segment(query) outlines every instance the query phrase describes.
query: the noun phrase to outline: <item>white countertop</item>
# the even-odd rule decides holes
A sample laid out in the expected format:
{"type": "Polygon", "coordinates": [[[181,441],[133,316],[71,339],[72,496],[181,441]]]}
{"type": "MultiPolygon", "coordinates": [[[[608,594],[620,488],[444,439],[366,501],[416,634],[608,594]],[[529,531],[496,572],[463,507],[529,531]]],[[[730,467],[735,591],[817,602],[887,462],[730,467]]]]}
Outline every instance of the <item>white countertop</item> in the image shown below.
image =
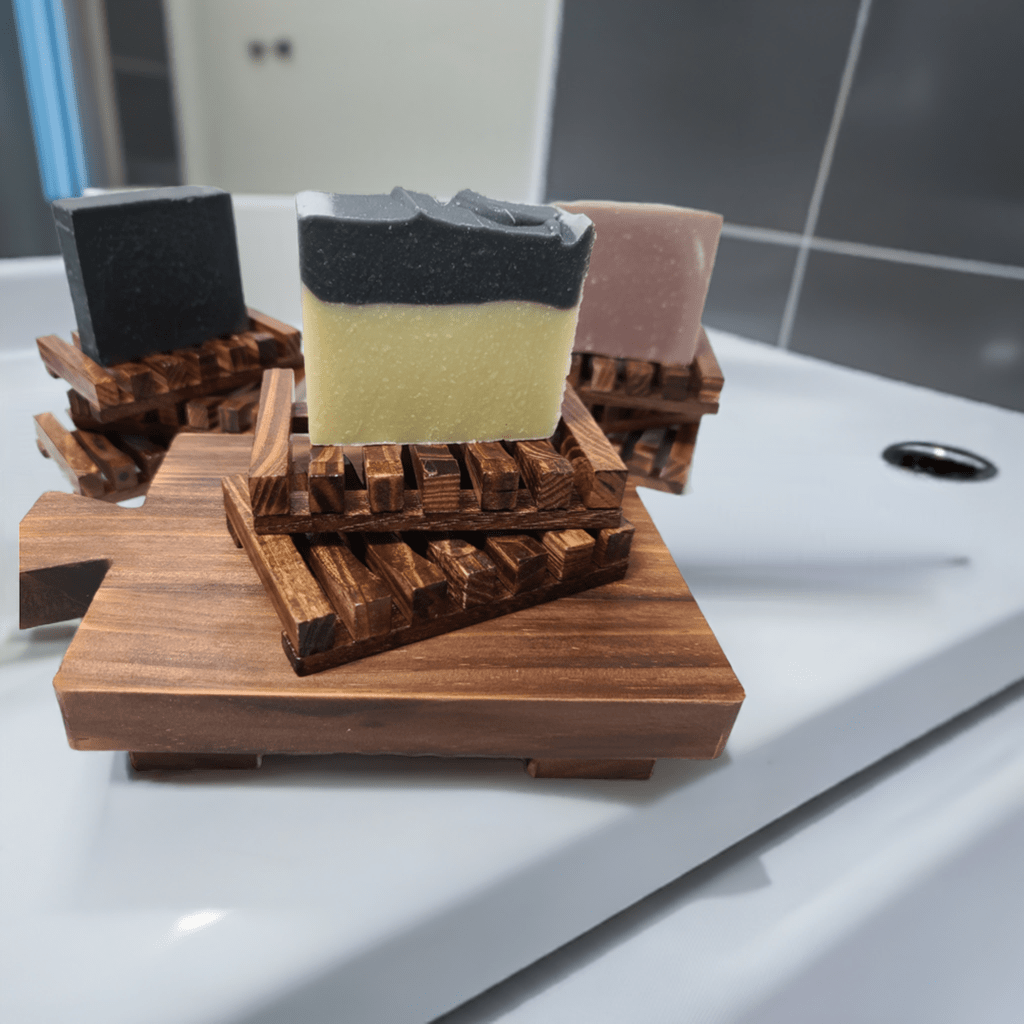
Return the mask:
{"type": "MultiPolygon", "coordinates": [[[[44,627],[6,640],[0,670],[4,880],[3,993],[9,1020],[50,1021],[424,1021],[449,1010],[1024,675],[1024,552],[1017,540],[1024,497],[1024,416],[864,375],[712,332],[726,380],[721,413],[701,427],[691,494],[679,497],[644,491],[644,499],[748,694],[724,757],[712,763],[660,762],[650,783],[531,780],[518,762],[356,757],[268,758],[259,772],[138,778],[127,770],[123,754],[74,752],[67,747],[50,683],[69,635],[68,627],[44,627]],[[935,440],[978,451],[1001,469],[991,481],[966,485],[913,476],[882,463],[881,449],[901,440],[935,440]]],[[[67,489],[55,468],[35,451],[30,414],[63,408],[63,386],[47,377],[33,349],[3,353],[6,500],[3,513],[4,623],[15,613],[16,522],[43,489],[67,489]]],[[[30,335],[56,329],[40,316],[30,335]]]]}

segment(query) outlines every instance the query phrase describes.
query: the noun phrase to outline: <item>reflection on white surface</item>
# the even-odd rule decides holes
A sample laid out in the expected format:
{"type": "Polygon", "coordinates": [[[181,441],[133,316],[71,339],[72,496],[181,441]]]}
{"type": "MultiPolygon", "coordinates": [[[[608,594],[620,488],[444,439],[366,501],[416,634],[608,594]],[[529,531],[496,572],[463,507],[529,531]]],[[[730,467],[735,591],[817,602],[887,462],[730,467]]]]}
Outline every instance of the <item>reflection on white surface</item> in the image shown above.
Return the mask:
{"type": "Polygon", "coordinates": [[[220,920],[227,914],[227,910],[203,910],[184,915],[177,920],[172,930],[171,936],[172,940],[188,935],[213,924],[220,920]]]}

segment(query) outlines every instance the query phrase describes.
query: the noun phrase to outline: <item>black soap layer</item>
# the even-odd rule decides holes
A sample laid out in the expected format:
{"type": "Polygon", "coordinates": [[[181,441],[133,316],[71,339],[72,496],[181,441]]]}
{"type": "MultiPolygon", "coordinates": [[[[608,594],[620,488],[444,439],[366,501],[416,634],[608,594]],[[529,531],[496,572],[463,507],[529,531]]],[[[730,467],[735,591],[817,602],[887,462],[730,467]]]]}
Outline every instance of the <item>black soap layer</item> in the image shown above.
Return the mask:
{"type": "Polygon", "coordinates": [[[156,352],[197,344],[216,336],[245,329],[248,321],[243,295],[230,193],[209,187],[181,186],[55,201],[52,205],[83,350],[101,365],[111,365],[156,352]]]}
{"type": "Polygon", "coordinates": [[[301,278],[304,284],[322,301],[358,304],[381,303],[449,304],[523,299],[560,308],[572,308],[579,300],[593,242],[593,225],[586,218],[574,217],[554,207],[516,204],[491,200],[466,189],[445,205],[426,195],[397,188],[389,195],[364,196],[306,192],[297,197],[301,278]]]}

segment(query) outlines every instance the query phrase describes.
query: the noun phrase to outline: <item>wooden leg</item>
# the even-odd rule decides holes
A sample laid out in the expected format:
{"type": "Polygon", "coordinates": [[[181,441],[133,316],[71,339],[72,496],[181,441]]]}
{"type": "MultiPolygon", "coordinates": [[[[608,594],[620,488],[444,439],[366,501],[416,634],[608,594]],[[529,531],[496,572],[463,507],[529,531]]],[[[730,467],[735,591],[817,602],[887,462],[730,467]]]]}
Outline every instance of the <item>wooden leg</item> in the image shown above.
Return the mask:
{"type": "Polygon", "coordinates": [[[655,763],[654,759],[617,760],[609,759],[605,760],[549,759],[531,759],[527,762],[526,769],[529,774],[536,778],[610,779],[621,780],[646,780],[650,778],[655,763]]]}
{"type": "Polygon", "coordinates": [[[176,771],[221,769],[238,770],[260,768],[263,754],[223,754],[138,752],[132,751],[129,755],[132,768],[137,771],[148,771],[167,770],[176,771]]]}

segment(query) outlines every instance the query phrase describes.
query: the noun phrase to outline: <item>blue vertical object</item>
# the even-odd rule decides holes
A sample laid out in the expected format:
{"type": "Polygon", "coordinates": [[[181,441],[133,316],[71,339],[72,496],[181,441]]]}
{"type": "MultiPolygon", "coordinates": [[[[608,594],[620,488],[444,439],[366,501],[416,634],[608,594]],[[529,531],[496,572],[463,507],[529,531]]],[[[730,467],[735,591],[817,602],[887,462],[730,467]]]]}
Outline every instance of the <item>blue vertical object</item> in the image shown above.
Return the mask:
{"type": "Polygon", "coordinates": [[[80,195],[88,184],[85,156],[64,11],[60,0],[14,0],[13,6],[18,32],[22,61],[43,192],[48,201],[80,195]]]}

